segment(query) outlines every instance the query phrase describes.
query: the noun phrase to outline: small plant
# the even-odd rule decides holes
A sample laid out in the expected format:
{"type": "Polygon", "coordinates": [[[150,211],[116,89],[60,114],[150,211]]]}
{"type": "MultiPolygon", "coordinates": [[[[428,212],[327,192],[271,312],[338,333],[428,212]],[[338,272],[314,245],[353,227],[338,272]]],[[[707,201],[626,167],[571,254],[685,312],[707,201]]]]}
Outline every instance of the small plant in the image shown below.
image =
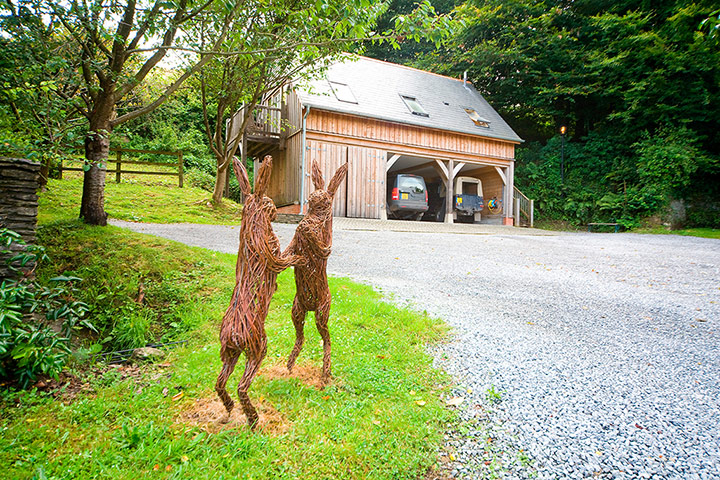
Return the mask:
{"type": "Polygon", "coordinates": [[[13,251],[20,252],[6,260],[11,269],[32,267],[18,281],[4,280],[0,284],[0,377],[16,379],[22,388],[26,388],[35,381],[38,375],[43,374],[57,378],[71,354],[70,339],[74,331],[82,327],[94,330],[93,326],[83,317],[88,308],[86,304],[73,300],[74,289],[72,283],[79,278],[60,276],[50,280],[51,285],[42,285],[29,278],[36,267],[47,258],[43,247],[26,245],[17,233],[7,229],[0,229],[0,245],[4,246],[3,255],[13,251]],[[54,331],[49,324],[55,324],[61,332],[54,331]]]}
{"type": "Polygon", "coordinates": [[[501,402],[502,398],[501,396],[501,392],[500,392],[496,390],[494,385],[491,385],[488,389],[485,396],[486,396],[486,401],[490,404],[496,404],[500,402],[501,402]]]}
{"type": "Polygon", "coordinates": [[[156,427],[152,421],[146,425],[137,425],[131,428],[128,422],[124,422],[121,429],[115,434],[113,438],[121,448],[128,449],[134,449],[146,442],[152,443],[154,437],[163,435],[165,430],[156,428],[156,427]]]}

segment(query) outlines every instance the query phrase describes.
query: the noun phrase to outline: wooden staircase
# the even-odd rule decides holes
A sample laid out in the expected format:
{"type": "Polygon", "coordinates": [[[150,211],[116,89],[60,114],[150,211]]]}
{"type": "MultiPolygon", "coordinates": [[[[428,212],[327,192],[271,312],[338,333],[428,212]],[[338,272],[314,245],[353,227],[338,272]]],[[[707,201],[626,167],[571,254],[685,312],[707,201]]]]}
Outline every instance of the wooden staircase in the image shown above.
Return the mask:
{"type": "Polygon", "coordinates": [[[533,228],[534,224],[534,200],[530,199],[526,196],[515,186],[513,190],[513,195],[515,218],[515,225],[520,226],[533,228]]]}

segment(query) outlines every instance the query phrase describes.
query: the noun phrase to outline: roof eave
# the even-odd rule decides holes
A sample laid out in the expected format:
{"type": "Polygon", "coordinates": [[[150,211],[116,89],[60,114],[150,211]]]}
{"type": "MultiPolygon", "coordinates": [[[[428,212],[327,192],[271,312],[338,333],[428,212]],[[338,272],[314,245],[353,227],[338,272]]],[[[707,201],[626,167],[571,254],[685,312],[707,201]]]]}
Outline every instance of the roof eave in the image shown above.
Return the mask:
{"type": "Polygon", "coordinates": [[[504,141],[517,144],[525,143],[520,137],[507,137],[499,135],[484,135],[480,132],[472,133],[464,130],[443,128],[436,126],[430,126],[408,121],[408,123],[396,118],[385,117],[382,115],[372,115],[359,113],[355,111],[329,107],[326,105],[320,105],[301,99],[301,105],[304,107],[309,107],[314,109],[354,116],[364,118],[373,119],[413,126],[418,127],[463,134],[504,141]]]}

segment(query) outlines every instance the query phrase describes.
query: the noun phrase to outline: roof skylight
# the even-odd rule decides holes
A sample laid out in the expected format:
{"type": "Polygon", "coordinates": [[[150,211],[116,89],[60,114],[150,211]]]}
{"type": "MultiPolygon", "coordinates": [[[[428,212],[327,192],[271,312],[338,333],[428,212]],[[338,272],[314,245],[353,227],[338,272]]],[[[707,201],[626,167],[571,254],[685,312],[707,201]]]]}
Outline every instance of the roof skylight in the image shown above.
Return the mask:
{"type": "Polygon", "coordinates": [[[480,116],[474,109],[470,108],[463,108],[472,121],[476,125],[480,127],[489,128],[490,121],[480,116]]]}
{"type": "Polygon", "coordinates": [[[352,91],[348,85],[341,83],[332,81],[328,81],[329,84],[333,92],[338,100],[344,102],[357,104],[358,103],[352,91]]]}
{"type": "Polygon", "coordinates": [[[416,97],[409,96],[405,95],[401,95],[401,97],[408,108],[412,114],[420,116],[429,117],[429,115],[424,109],[417,99],[416,97]]]}

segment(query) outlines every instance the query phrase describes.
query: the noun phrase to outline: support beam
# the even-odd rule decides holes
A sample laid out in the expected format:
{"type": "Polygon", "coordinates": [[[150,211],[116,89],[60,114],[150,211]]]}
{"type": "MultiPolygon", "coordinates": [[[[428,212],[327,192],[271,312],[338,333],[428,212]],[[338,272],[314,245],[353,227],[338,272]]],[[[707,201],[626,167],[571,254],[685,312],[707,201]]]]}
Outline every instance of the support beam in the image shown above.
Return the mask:
{"type": "Polygon", "coordinates": [[[445,223],[451,224],[454,223],[454,194],[453,190],[454,176],[454,160],[448,160],[448,167],[446,171],[449,174],[447,179],[446,186],[446,204],[445,223]]]}
{"type": "Polygon", "coordinates": [[[465,164],[464,162],[460,162],[454,167],[452,176],[453,178],[457,176],[457,175],[464,166],[465,164]]]}
{"type": "Polygon", "coordinates": [[[387,160],[386,167],[386,172],[390,170],[390,169],[399,158],[402,155],[396,154],[391,157],[391,158],[387,160]]]}
{"type": "Polygon", "coordinates": [[[507,178],[506,176],[500,167],[495,166],[495,169],[500,176],[503,182],[503,185],[507,186],[507,178]]]}
{"type": "MultiPolygon", "coordinates": [[[[519,206],[514,204],[514,163],[512,163],[505,169],[505,173],[508,180],[508,185],[503,187],[506,193],[507,201],[504,205],[505,213],[504,212],[503,224],[508,225],[513,225],[513,217],[519,220],[519,212],[514,210],[518,210],[519,206]],[[509,208],[505,208],[505,206],[509,206],[509,208]]],[[[514,225],[519,226],[519,222],[514,225]]]]}
{"type": "Polygon", "coordinates": [[[448,170],[443,161],[442,161],[438,159],[435,160],[438,172],[443,181],[447,181],[448,179],[448,170]]]}

